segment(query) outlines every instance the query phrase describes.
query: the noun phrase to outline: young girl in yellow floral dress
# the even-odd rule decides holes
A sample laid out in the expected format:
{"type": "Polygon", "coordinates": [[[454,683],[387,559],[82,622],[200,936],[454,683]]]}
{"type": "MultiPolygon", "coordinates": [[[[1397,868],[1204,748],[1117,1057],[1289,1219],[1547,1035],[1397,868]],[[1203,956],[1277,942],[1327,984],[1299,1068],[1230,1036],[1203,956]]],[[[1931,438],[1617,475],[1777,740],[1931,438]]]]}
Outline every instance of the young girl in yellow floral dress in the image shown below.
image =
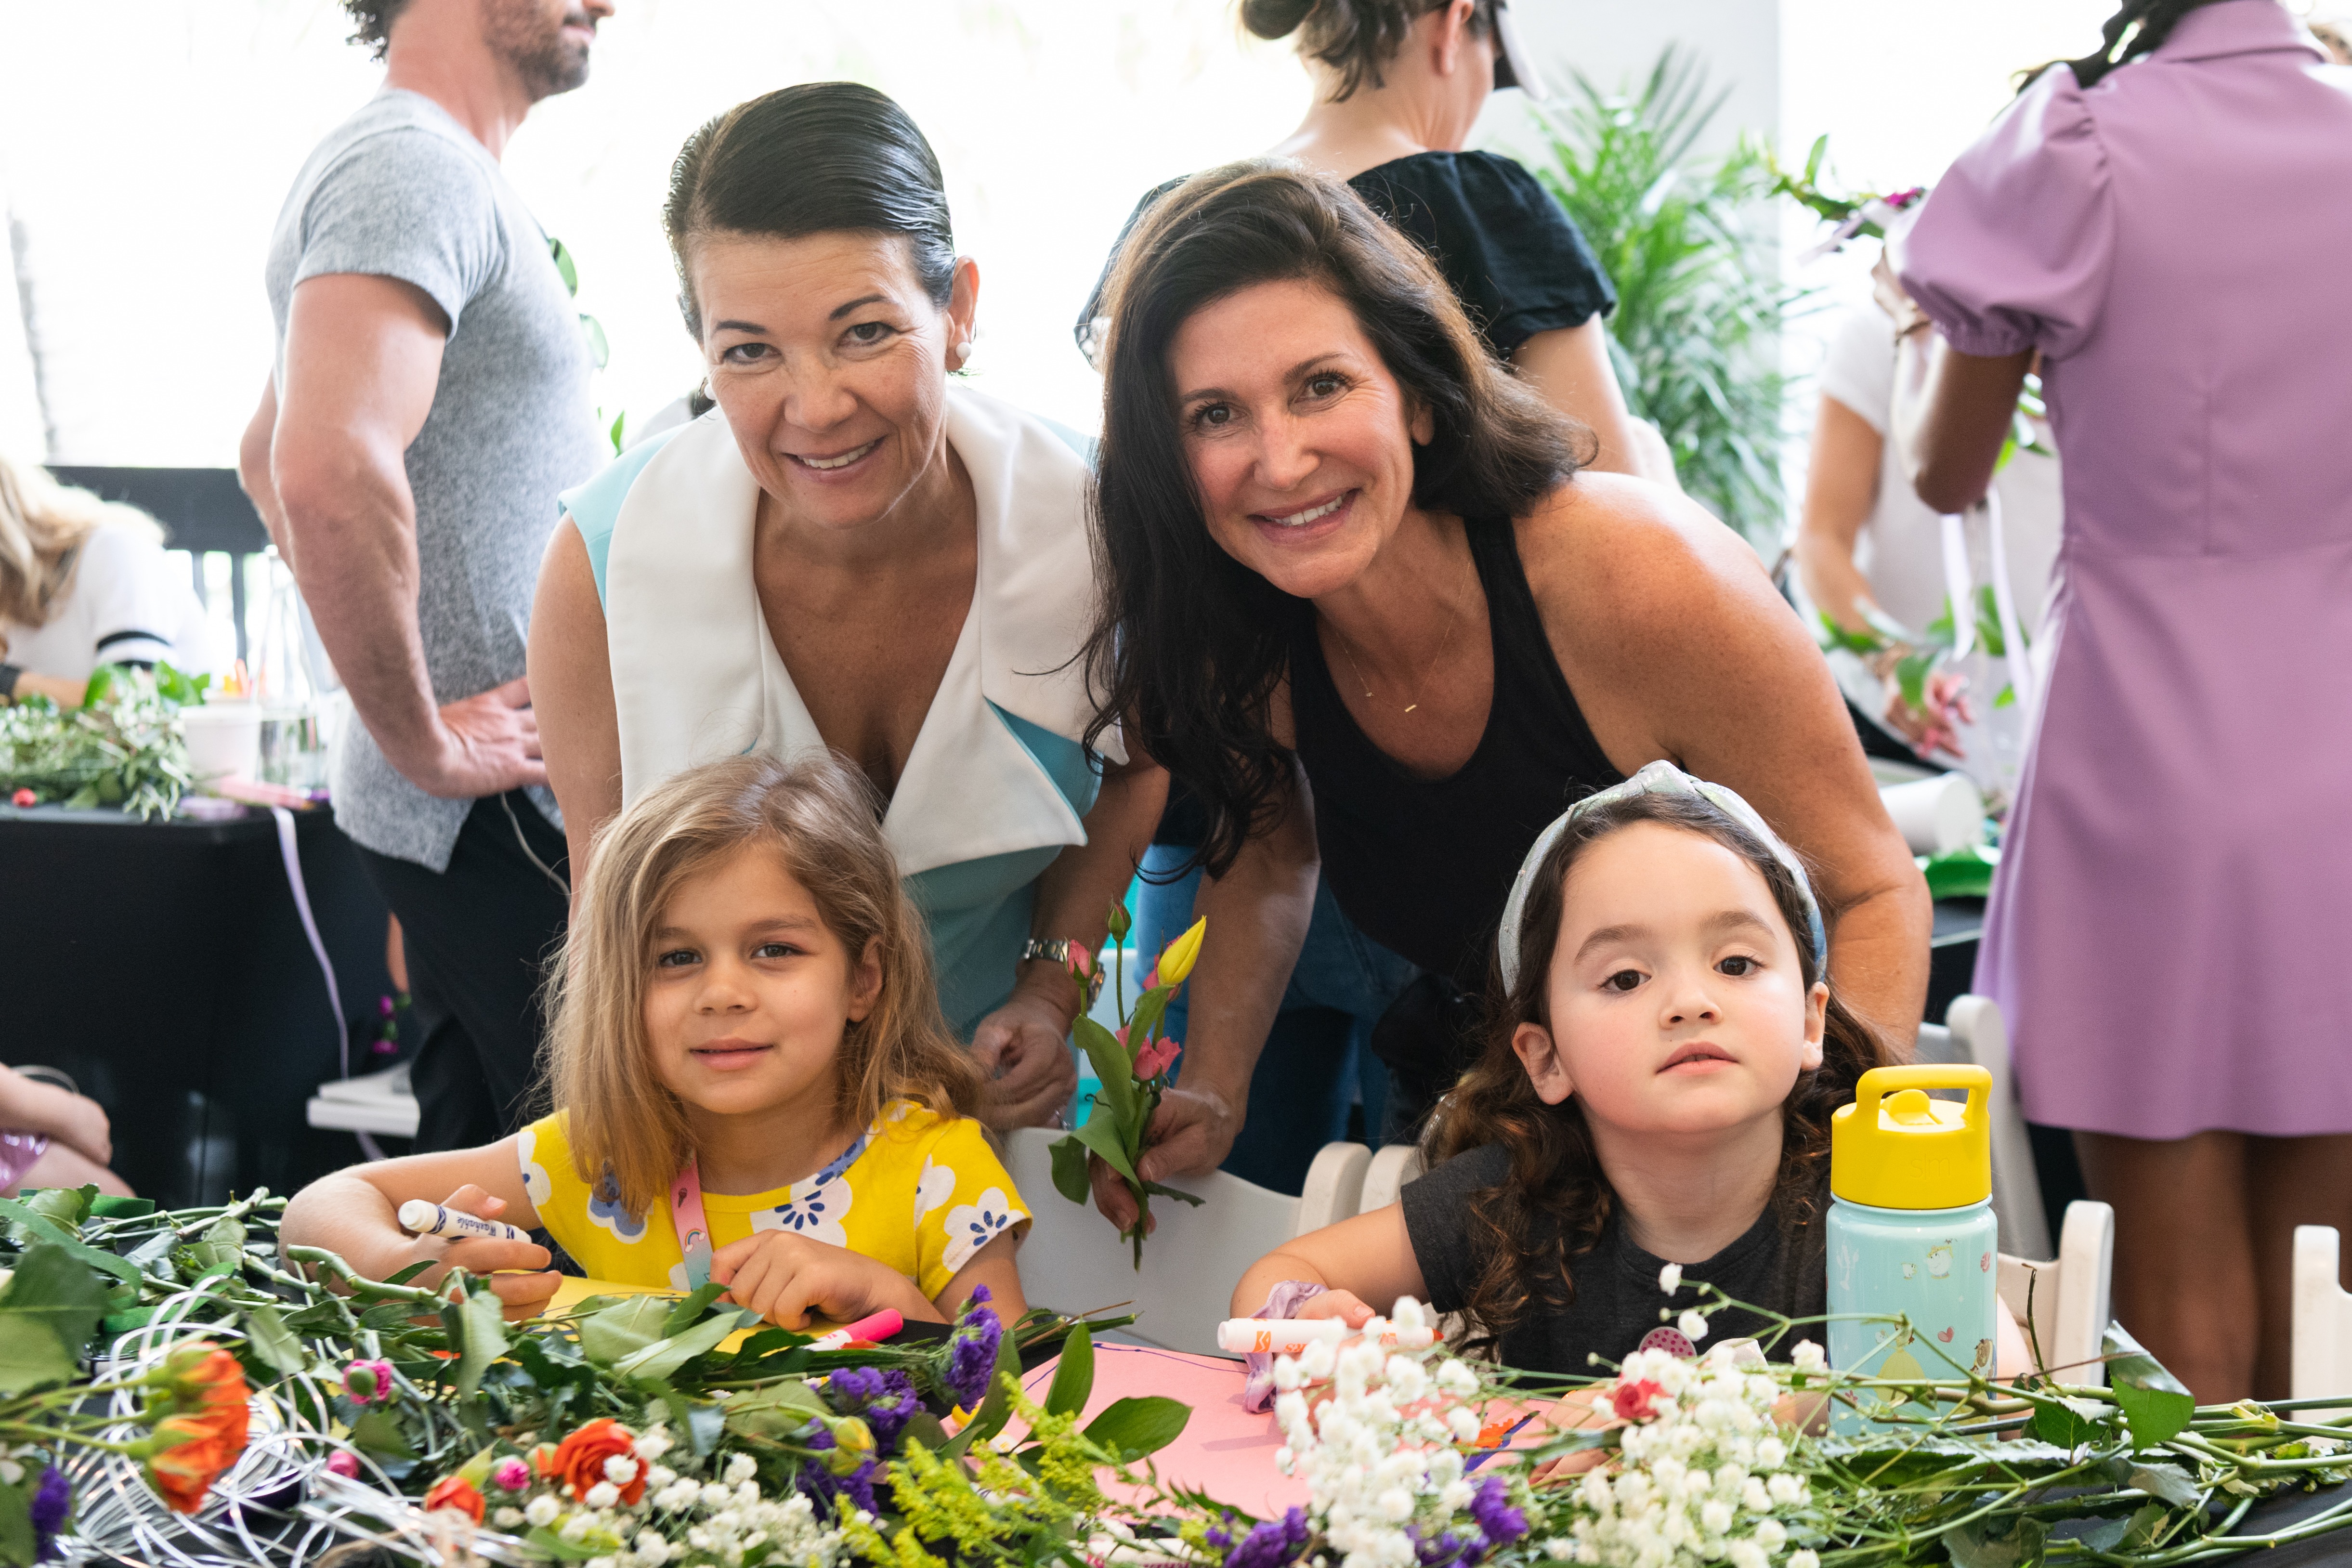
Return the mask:
{"type": "Polygon", "coordinates": [[[284,1240],[333,1248],[362,1274],[382,1279],[415,1261],[499,1274],[493,1284],[513,1317],[539,1310],[557,1288],[549,1250],[530,1241],[407,1235],[396,1218],[403,1201],[423,1199],[550,1236],[592,1279],[680,1289],[717,1279],[733,1300],[790,1328],[818,1316],[845,1322],[889,1307],[911,1321],[943,1321],[981,1284],[1008,1321],[1024,1309],[1014,1255],[1029,1215],[975,1120],[976,1073],[940,1016],[920,920],[906,899],[865,784],[828,758],[793,763],[746,756],[692,771],[651,790],[597,839],[555,984],[550,1046],[553,1112],[494,1145],[357,1165],[310,1185],[288,1207],[284,1240]]]}

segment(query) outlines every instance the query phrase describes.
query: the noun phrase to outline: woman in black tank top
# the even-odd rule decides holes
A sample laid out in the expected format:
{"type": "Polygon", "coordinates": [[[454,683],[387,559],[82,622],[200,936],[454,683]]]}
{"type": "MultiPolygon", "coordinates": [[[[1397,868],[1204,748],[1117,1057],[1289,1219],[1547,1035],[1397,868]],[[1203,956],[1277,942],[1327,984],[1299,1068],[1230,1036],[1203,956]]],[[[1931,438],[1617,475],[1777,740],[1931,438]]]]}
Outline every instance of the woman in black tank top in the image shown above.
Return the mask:
{"type": "MultiPolygon", "coordinates": [[[[1827,666],[1746,544],[1685,499],[1640,480],[1578,472],[1583,438],[1486,355],[1451,291],[1425,258],[1337,180],[1262,160],[1194,176],[1142,216],[1112,281],[1096,523],[1108,588],[1090,657],[1129,738],[1194,787],[1207,814],[1200,910],[1234,963],[1192,1000],[1184,1079],[1163,1104],[1140,1174],[1154,1180],[1215,1163],[1229,1130],[1300,937],[1317,852],[1343,911],[1370,936],[1423,967],[1440,994],[1477,988],[1513,874],[1537,832],[1572,798],[1663,757],[1739,791],[1817,868],[1840,990],[1900,1043],[1916,1029],[1925,989],[1930,906],[1925,886],[1884,811],[1827,666]]],[[[1449,1056],[1442,1026],[1381,1055],[1438,1088],[1449,1056]]],[[[1433,1008],[1442,1024],[1463,1011],[1442,994],[1433,1008]]]]}

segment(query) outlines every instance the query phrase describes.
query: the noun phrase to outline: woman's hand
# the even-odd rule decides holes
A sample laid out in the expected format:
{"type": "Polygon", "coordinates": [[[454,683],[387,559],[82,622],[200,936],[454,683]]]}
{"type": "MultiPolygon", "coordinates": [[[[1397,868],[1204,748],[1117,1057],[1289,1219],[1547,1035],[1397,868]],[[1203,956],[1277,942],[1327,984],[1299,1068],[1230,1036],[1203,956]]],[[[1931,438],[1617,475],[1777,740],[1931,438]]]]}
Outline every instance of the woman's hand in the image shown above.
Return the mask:
{"type": "MultiPolygon", "coordinates": [[[[1229,1094],[1214,1089],[1191,1089],[1180,1085],[1166,1091],[1147,1129],[1145,1152],[1138,1164],[1138,1173],[1146,1183],[1165,1183],[1175,1177],[1216,1170],[1230,1152],[1243,1125],[1246,1094],[1229,1094]]],[[[1097,1208],[1123,1233],[1135,1224],[1139,1208],[1124,1179],[1097,1154],[1089,1157],[1089,1171],[1097,1208]]]]}
{"type": "MultiPolygon", "coordinates": [[[[1602,1383],[1573,1390],[1542,1412],[1546,1424],[1561,1432],[1610,1429],[1626,1424],[1609,1403],[1615,1384],[1602,1383]]],[[[1570,1453],[1539,1467],[1528,1476],[1531,1486],[1563,1485],[1572,1479],[1612,1460],[1611,1450],[1596,1448],[1570,1453]]]]}
{"type": "Polygon", "coordinates": [[[1374,1310],[1354,1293],[1341,1289],[1329,1289],[1300,1304],[1293,1317],[1297,1320],[1339,1320],[1351,1330],[1360,1330],[1375,1314],[1374,1310]]]}
{"type": "MultiPolygon", "coordinates": [[[[438,1284],[451,1269],[461,1268],[478,1278],[486,1278],[500,1301],[506,1321],[516,1321],[539,1315],[558,1289],[562,1276],[549,1268],[551,1258],[548,1249],[534,1243],[467,1237],[423,1236],[413,1238],[407,1255],[384,1271],[393,1274],[406,1264],[422,1261],[431,1266],[408,1283],[427,1289],[438,1284]]],[[[444,1206],[488,1219],[498,1219],[509,1205],[477,1184],[463,1184],[442,1201],[444,1206]]]]}
{"type": "Polygon", "coordinates": [[[1035,982],[1026,976],[1008,1003],[982,1021],[973,1034],[971,1053],[990,1080],[983,1087],[980,1120],[994,1130],[1058,1125],[1078,1087],[1076,1062],[1066,1042],[1073,1018],[1074,984],[1064,972],[1057,981],[1035,982]],[[1055,983],[1070,998],[1057,1003],[1045,987],[1055,983]]]}
{"type": "Polygon", "coordinates": [[[911,1282],[884,1264],[845,1247],[779,1230],[763,1231],[718,1249],[712,1258],[711,1279],[729,1287],[724,1300],[758,1312],[781,1327],[795,1330],[804,1328],[812,1311],[838,1322],[852,1322],[887,1306],[912,1319],[930,1319],[934,1312],[911,1282]]]}
{"type": "Polygon", "coordinates": [[[1888,679],[1883,721],[1899,732],[1924,757],[1941,752],[1960,760],[1967,754],[1958,739],[1958,724],[1974,721],[1975,714],[1967,696],[1968,679],[1951,670],[1939,670],[1929,676],[1925,685],[1923,707],[1913,708],[1905,698],[1898,682],[1888,679]]]}
{"type": "Polygon", "coordinates": [[[28,1130],[42,1132],[80,1153],[100,1166],[110,1166],[110,1123],[106,1112],[93,1100],[54,1085],[27,1079],[24,1086],[33,1110],[28,1130]]]}

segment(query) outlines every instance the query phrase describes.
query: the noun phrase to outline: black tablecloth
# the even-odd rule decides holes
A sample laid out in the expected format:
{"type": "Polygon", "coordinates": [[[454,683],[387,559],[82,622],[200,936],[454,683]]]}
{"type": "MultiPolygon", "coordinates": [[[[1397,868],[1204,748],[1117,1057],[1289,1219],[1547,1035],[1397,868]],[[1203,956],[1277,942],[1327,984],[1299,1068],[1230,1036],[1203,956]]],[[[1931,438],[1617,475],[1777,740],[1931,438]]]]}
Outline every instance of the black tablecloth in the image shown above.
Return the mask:
{"type": "MultiPolygon", "coordinates": [[[[359,1156],[352,1138],[308,1129],[303,1106],[319,1083],[338,1074],[341,1040],[287,880],[273,817],[257,807],[228,821],[138,821],[115,812],[0,807],[0,1062],[52,1064],[71,1074],[112,1118],[115,1170],[140,1193],[170,1205],[215,1201],[260,1184],[280,1193],[359,1156]]],[[[299,859],[316,917],[337,974],[347,1026],[370,1025],[391,985],[383,963],[387,913],[326,807],[295,813],[299,859]]]]}

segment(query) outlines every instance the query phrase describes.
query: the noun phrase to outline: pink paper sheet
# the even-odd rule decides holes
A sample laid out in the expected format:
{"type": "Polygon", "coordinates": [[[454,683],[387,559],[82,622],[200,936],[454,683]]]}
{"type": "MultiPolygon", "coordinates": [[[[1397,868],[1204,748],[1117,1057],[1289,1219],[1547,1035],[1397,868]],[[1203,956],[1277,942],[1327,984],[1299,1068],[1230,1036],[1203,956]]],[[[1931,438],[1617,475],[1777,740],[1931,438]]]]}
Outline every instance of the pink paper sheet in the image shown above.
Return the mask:
{"type": "MultiPolygon", "coordinates": [[[[1272,1458],[1284,1441],[1270,1415],[1251,1415],[1242,1409],[1243,1371],[1239,1361],[1142,1347],[1098,1343],[1094,1348],[1096,1378],[1083,1416],[1089,1421],[1118,1398],[1162,1395],[1191,1405],[1193,1413],[1180,1438],[1151,1458],[1163,1484],[1193,1488],[1251,1515],[1265,1519],[1308,1501],[1304,1481],[1279,1474],[1272,1458]]],[[[1031,1398],[1043,1401],[1059,1359],[1027,1373],[1023,1385],[1031,1398]]]]}

